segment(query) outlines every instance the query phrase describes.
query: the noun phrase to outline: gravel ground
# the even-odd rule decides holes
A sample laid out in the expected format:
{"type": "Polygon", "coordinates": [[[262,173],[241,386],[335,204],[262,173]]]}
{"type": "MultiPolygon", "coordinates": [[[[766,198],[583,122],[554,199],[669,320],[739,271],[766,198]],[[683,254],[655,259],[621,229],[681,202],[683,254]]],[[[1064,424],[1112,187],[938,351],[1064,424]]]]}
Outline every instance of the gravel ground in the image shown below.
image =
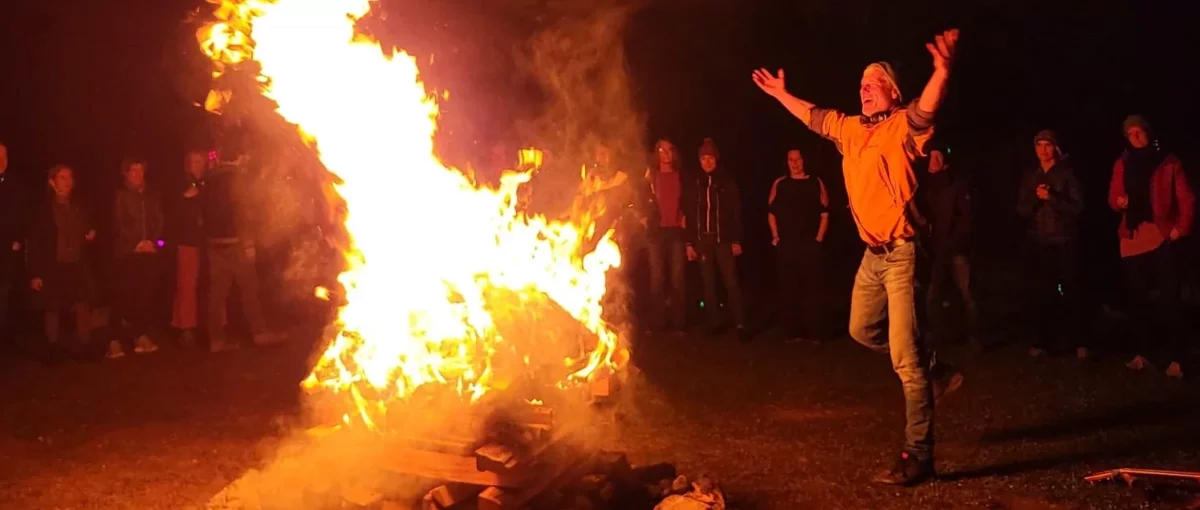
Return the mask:
{"type": "MultiPolygon", "coordinates": [[[[787,344],[764,337],[748,346],[723,338],[682,337],[645,338],[637,361],[642,370],[628,392],[610,447],[625,451],[634,463],[672,462],[686,474],[708,473],[718,478],[736,508],[1014,508],[1134,508],[1141,502],[1132,491],[1116,484],[1091,486],[1080,479],[1093,471],[1123,466],[1200,470],[1196,384],[1172,382],[1160,374],[1130,374],[1114,360],[1028,359],[1013,351],[991,352],[964,365],[968,375],[963,389],[947,398],[937,411],[939,480],[910,490],[869,485],[869,475],[893,459],[902,438],[901,389],[886,360],[846,340],[820,344],[787,344]]],[[[297,384],[305,376],[309,347],[298,345],[213,355],[177,348],[105,363],[70,363],[50,368],[18,357],[2,360],[0,394],[0,509],[187,508],[205,501],[231,481],[272,456],[282,437],[297,429],[303,406],[297,384]]]]}

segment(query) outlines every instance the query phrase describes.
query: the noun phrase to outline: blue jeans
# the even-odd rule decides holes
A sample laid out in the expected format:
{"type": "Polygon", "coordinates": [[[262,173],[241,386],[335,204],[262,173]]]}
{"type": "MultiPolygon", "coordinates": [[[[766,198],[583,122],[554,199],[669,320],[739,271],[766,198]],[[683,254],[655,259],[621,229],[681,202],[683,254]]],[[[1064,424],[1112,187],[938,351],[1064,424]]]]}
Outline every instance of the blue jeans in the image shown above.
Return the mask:
{"type": "Polygon", "coordinates": [[[905,451],[919,459],[932,459],[934,444],[934,400],[929,374],[930,354],[921,342],[918,327],[914,290],[917,254],[916,243],[908,242],[883,255],[865,251],[855,279],[851,301],[849,332],[856,341],[880,353],[890,353],[893,368],[902,382],[906,410],[905,451]],[[887,336],[883,336],[882,325],[886,321],[888,326],[887,336]]]}

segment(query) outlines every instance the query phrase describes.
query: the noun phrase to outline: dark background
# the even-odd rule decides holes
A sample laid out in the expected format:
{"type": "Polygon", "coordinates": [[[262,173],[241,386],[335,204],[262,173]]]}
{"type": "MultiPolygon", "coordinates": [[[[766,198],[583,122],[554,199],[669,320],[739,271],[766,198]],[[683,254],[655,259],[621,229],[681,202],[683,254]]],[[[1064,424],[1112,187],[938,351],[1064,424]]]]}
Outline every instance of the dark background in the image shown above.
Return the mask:
{"type": "MultiPolygon", "coordinates": [[[[757,66],[786,69],[791,92],[825,106],[857,110],[857,82],[865,63],[887,59],[896,67],[907,100],[917,97],[932,67],[923,43],[950,26],[963,29],[959,60],[938,130],[953,151],[953,165],[973,175],[980,260],[1013,259],[1021,228],[1011,211],[1019,173],[1033,164],[1032,135],[1041,128],[1055,128],[1086,188],[1085,253],[1095,291],[1108,291],[1116,265],[1114,219],[1103,202],[1112,162],[1122,149],[1121,120],[1129,113],[1148,114],[1165,145],[1191,163],[1198,142],[1194,124],[1200,85],[1194,70],[1200,46],[1194,10],[1187,1],[1114,1],[1098,3],[1038,1],[814,0],[790,2],[649,0],[631,16],[625,40],[634,99],[647,120],[646,148],[658,137],[672,137],[694,168],[693,150],[706,135],[719,143],[725,166],[737,173],[746,201],[747,243],[743,269],[753,284],[768,281],[770,272],[746,271],[768,260],[765,196],[771,180],[785,172],[785,151],[796,146],[805,152],[810,170],[823,178],[838,201],[830,238],[852,265],[857,259],[856,236],[844,207],[838,156],[831,145],[812,135],[750,82],[750,71],[757,66]]],[[[119,180],[118,162],[136,153],[150,159],[152,185],[167,186],[179,176],[183,151],[205,129],[204,116],[194,105],[208,89],[206,61],[196,48],[188,13],[203,4],[192,0],[124,0],[116,2],[49,0],[41,2],[4,2],[0,14],[0,137],[9,145],[12,172],[27,182],[31,194],[41,193],[45,169],[60,161],[76,166],[84,192],[101,209],[119,180]]],[[[386,1],[393,36],[414,54],[438,53],[437,69],[427,75],[431,87],[451,89],[455,98],[446,109],[447,160],[461,164],[486,158],[486,145],[539,97],[535,87],[509,65],[516,49],[567,3],[586,10],[589,2],[452,0],[442,2],[386,1]]]]}

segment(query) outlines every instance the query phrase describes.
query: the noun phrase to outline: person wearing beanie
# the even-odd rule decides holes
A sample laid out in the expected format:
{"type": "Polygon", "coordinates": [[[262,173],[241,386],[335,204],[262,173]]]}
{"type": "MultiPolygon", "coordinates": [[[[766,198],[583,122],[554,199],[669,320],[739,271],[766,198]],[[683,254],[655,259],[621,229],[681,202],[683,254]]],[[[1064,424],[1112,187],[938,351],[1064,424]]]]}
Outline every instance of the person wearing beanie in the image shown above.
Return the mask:
{"type": "Polygon", "coordinates": [[[714,332],[721,327],[721,319],[718,315],[717,272],[725,286],[728,308],[740,341],[749,341],[750,335],[746,328],[742,296],[735,261],[742,253],[741,240],[742,225],[740,192],[736,182],[729,173],[718,165],[719,152],[713,139],[706,138],[698,151],[702,173],[693,186],[686,221],[688,242],[686,248],[688,260],[700,262],[709,332],[714,332]]]}
{"type": "Polygon", "coordinates": [[[1134,357],[1126,365],[1132,370],[1142,370],[1151,365],[1151,358],[1165,365],[1168,376],[1179,378],[1183,376],[1181,361],[1185,350],[1182,309],[1180,305],[1179,277],[1173,252],[1175,243],[1190,233],[1195,213],[1195,198],[1179,159],[1173,154],[1161,150],[1153,142],[1153,132],[1145,117],[1131,114],[1123,123],[1124,133],[1129,146],[1114,164],[1109,193],[1109,205],[1121,215],[1118,231],[1120,254],[1129,292],[1135,333],[1131,350],[1134,357]],[[1156,325],[1164,330],[1155,335],[1156,325]],[[1157,300],[1151,297],[1157,288],[1157,300]]]}
{"type": "Polygon", "coordinates": [[[927,155],[926,146],[933,134],[934,116],[944,98],[959,34],[958,30],[948,30],[926,45],[932,57],[934,70],[919,99],[905,108],[894,70],[886,63],[875,63],[865,67],[860,83],[861,116],[854,116],[818,107],[787,92],[783,70],[773,73],[765,69],[754,70],[752,77],[758,87],[776,100],[816,133],[834,142],[843,157],[843,171],[851,213],[866,247],[852,291],[849,331],[854,340],[882,354],[889,354],[904,391],[906,412],[905,445],[894,464],[873,478],[879,484],[914,485],[934,476],[934,405],[936,398],[959,387],[963,377],[944,363],[939,363],[918,332],[915,298],[916,232],[909,213],[917,182],[913,167],[914,160],[927,155]],[[886,336],[881,325],[888,323],[886,336]]]}
{"type": "Polygon", "coordinates": [[[1034,146],[1038,164],[1023,175],[1017,196],[1017,212],[1028,223],[1024,252],[1029,296],[1026,301],[1033,331],[1029,354],[1033,357],[1043,356],[1049,351],[1059,351],[1073,344],[1078,358],[1085,358],[1089,355],[1082,332],[1081,311],[1077,272],[1077,255],[1078,241],[1077,218],[1084,206],[1082,189],[1072,168],[1064,159],[1056,134],[1050,130],[1042,130],[1034,136],[1034,146]]]}

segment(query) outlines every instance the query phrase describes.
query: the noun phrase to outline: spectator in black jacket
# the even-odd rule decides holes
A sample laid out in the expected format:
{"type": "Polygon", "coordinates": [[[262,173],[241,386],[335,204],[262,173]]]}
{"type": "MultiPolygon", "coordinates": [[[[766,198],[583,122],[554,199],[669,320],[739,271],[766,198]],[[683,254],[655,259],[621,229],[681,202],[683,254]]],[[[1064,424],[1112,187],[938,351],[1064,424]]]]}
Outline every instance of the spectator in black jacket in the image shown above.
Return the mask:
{"type": "MultiPolygon", "coordinates": [[[[116,273],[114,280],[118,298],[117,308],[126,339],[133,340],[135,353],[155,352],[157,348],[150,335],[154,321],[155,299],[155,284],[159,279],[159,252],[164,226],[164,219],[161,198],[157,193],[147,189],[145,177],[146,165],[142,160],[128,160],[122,163],[123,188],[118,191],[115,198],[113,219],[114,235],[113,243],[116,273]]],[[[108,358],[113,359],[125,356],[120,339],[114,339],[109,342],[108,358]]]]}
{"type": "Polygon", "coordinates": [[[91,304],[94,299],[94,282],[86,256],[87,246],[97,237],[90,218],[73,195],[74,180],[72,168],[65,165],[57,165],[48,172],[48,181],[51,192],[48,200],[35,215],[28,237],[28,257],[31,280],[30,285],[34,292],[34,306],[44,311],[44,330],[47,341],[52,348],[60,346],[60,312],[69,308],[74,312],[77,347],[83,348],[91,344],[91,304]]]}
{"type": "Polygon", "coordinates": [[[18,269],[20,251],[23,247],[25,210],[21,192],[8,170],[8,150],[4,143],[0,141],[0,341],[7,341],[11,332],[9,328],[10,298],[18,269]]]}
{"type": "Polygon", "coordinates": [[[688,237],[687,254],[690,261],[699,260],[704,284],[704,298],[711,331],[718,329],[722,325],[716,311],[719,307],[718,303],[716,275],[718,271],[724,284],[731,317],[740,340],[749,341],[749,334],[746,329],[742,295],[736,268],[735,259],[743,253],[740,241],[742,227],[740,193],[735,180],[726,170],[718,167],[719,151],[712,139],[705,139],[699,150],[700,162],[703,173],[697,181],[690,195],[691,206],[686,218],[688,237]]]}
{"type": "Polygon", "coordinates": [[[947,285],[952,283],[957,291],[964,313],[969,345],[976,350],[982,348],[977,333],[977,314],[976,303],[970,288],[971,270],[970,256],[971,210],[969,183],[965,175],[950,166],[947,154],[938,148],[930,151],[928,173],[918,192],[924,214],[921,219],[926,223],[923,227],[930,235],[930,252],[932,256],[932,263],[929,288],[926,295],[926,310],[933,334],[944,337],[945,321],[943,304],[947,285]]]}
{"type": "Polygon", "coordinates": [[[1029,352],[1034,357],[1043,356],[1048,350],[1066,347],[1065,342],[1072,342],[1076,347],[1076,355],[1081,358],[1089,356],[1080,329],[1081,300],[1078,294],[1077,255],[1078,234],[1076,220],[1084,205],[1081,187],[1072,168],[1065,160],[1054,131],[1044,130],[1035,136],[1035,149],[1039,165],[1023,176],[1017,199],[1018,213],[1029,222],[1025,257],[1030,287],[1030,298],[1027,303],[1033,313],[1034,343],[1029,352]]]}

